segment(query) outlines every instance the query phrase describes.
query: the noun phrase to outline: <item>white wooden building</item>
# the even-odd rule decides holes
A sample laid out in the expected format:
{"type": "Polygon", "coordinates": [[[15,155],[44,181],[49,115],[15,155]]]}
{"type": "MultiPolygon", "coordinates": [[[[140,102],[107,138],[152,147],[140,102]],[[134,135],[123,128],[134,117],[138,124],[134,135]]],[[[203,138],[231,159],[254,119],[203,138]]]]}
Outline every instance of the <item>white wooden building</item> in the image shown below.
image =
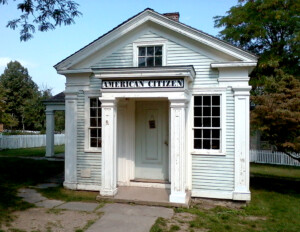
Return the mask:
{"type": "Polygon", "coordinates": [[[184,203],[188,192],[194,197],[202,197],[241,200],[250,200],[249,181],[249,74],[256,65],[257,59],[254,55],[180,22],[178,13],[160,14],[151,9],[146,9],[131,18],[55,65],[56,71],[66,77],[65,101],[66,117],[65,188],[82,190],[99,190],[102,196],[112,196],[116,194],[119,186],[140,186],[152,188],[170,188],[169,202],[184,203]]]}

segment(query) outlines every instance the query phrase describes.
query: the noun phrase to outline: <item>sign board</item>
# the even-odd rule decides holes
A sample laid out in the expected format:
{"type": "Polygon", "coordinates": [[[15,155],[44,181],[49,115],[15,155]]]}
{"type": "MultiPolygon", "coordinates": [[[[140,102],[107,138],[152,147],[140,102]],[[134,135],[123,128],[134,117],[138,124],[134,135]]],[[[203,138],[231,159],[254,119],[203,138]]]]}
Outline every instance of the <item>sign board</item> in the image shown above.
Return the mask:
{"type": "Polygon", "coordinates": [[[184,79],[169,79],[165,80],[103,80],[102,83],[102,89],[124,89],[145,88],[184,88],[184,79]]]}

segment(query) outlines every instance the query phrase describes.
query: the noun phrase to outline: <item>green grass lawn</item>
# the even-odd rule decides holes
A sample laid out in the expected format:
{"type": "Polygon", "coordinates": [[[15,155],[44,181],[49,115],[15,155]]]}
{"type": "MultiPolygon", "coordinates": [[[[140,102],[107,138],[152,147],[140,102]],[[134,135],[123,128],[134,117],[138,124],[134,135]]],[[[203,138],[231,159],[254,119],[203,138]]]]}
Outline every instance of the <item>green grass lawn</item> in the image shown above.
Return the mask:
{"type": "Polygon", "coordinates": [[[198,231],[221,232],[225,231],[240,232],[264,231],[265,232],[300,232],[300,168],[268,165],[263,165],[253,164],[251,167],[251,188],[252,198],[250,203],[240,208],[216,206],[211,208],[205,208],[201,203],[195,204],[189,209],[179,208],[175,210],[175,217],[170,220],[159,218],[154,226],[152,227],[151,232],[155,232],[176,231],[180,230],[193,232],[198,231]]]}
{"type": "Polygon", "coordinates": [[[6,223],[12,220],[11,214],[13,211],[26,209],[32,206],[31,204],[22,201],[21,198],[17,197],[17,190],[22,187],[30,186],[45,182],[49,178],[59,174],[64,171],[64,162],[59,162],[43,160],[21,159],[17,157],[0,157],[0,227],[2,223],[6,223]]]}
{"type": "MultiPolygon", "coordinates": [[[[8,149],[0,150],[0,156],[5,156],[22,157],[20,156],[27,157],[44,157],[46,152],[46,147],[38,147],[36,148],[31,148],[13,149],[8,149]]],[[[56,154],[63,153],[65,149],[64,146],[65,145],[57,145],[59,146],[54,146],[54,153],[56,154]]]]}
{"type": "MultiPolygon", "coordinates": [[[[175,209],[175,217],[169,220],[159,218],[153,227],[150,232],[178,231],[178,230],[194,232],[199,231],[221,232],[226,231],[239,232],[254,231],[277,232],[300,232],[300,168],[266,165],[253,164],[251,167],[251,184],[252,200],[248,205],[241,208],[223,206],[203,207],[202,203],[194,203],[190,209],[185,209],[181,208],[175,209]]],[[[44,156],[44,150],[32,149],[31,153],[26,149],[19,149],[12,153],[5,153],[7,157],[0,157],[0,224],[8,222],[13,219],[11,215],[13,211],[26,209],[33,206],[24,202],[17,195],[18,188],[24,187],[33,186],[39,183],[43,183],[49,178],[63,172],[64,166],[64,162],[56,162],[44,160],[21,159],[17,156],[44,156]]],[[[64,189],[60,187],[43,190],[39,190],[47,197],[67,201],[94,201],[97,194],[96,192],[74,191],[64,189]]]]}

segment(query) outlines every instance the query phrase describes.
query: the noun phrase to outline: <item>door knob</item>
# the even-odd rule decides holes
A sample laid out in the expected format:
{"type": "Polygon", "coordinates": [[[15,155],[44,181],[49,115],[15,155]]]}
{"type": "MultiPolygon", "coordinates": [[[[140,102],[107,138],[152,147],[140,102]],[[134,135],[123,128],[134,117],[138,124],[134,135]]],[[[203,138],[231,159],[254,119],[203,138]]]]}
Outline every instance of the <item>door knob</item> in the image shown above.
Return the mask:
{"type": "Polygon", "coordinates": [[[168,146],[168,141],[165,141],[164,144],[168,146]]]}

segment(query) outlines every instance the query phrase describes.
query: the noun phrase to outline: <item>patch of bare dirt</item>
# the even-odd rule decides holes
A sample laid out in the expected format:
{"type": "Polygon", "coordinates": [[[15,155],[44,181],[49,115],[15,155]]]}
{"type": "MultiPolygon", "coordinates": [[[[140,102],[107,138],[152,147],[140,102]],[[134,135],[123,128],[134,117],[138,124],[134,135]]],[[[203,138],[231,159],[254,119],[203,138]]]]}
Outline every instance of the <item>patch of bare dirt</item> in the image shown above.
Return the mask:
{"type": "Polygon", "coordinates": [[[19,211],[14,213],[15,219],[10,225],[0,229],[5,231],[13,228],[25,231],[53,232],[74,232],[75,230],[84,228],[87,224],[100,218],[100,214],[96,213],[92,213],[76,211],[60,210],[54,209],[51,210],[43,208],[31,208],[25,211],[19,211]]]}
{"type": "Polygon", "coordinates": [[[264,221],[267,220],[267,217],[263,217],[253,216],[247,216],[243,217],[244,220],[255,221],[260,220],[264,221]]]}
{"type": "Polygon", "coordinates": [[[244,202],[238,202],[222,200],[203,199],[199,198],[195,198],[193,199],[192,200],[192,206],[203,209],[209,209],[207,210],[214,208],[218,206],[225,207],[233,209],[240,209],[245,206],[246,206],[246,203],[244,202]]]}

